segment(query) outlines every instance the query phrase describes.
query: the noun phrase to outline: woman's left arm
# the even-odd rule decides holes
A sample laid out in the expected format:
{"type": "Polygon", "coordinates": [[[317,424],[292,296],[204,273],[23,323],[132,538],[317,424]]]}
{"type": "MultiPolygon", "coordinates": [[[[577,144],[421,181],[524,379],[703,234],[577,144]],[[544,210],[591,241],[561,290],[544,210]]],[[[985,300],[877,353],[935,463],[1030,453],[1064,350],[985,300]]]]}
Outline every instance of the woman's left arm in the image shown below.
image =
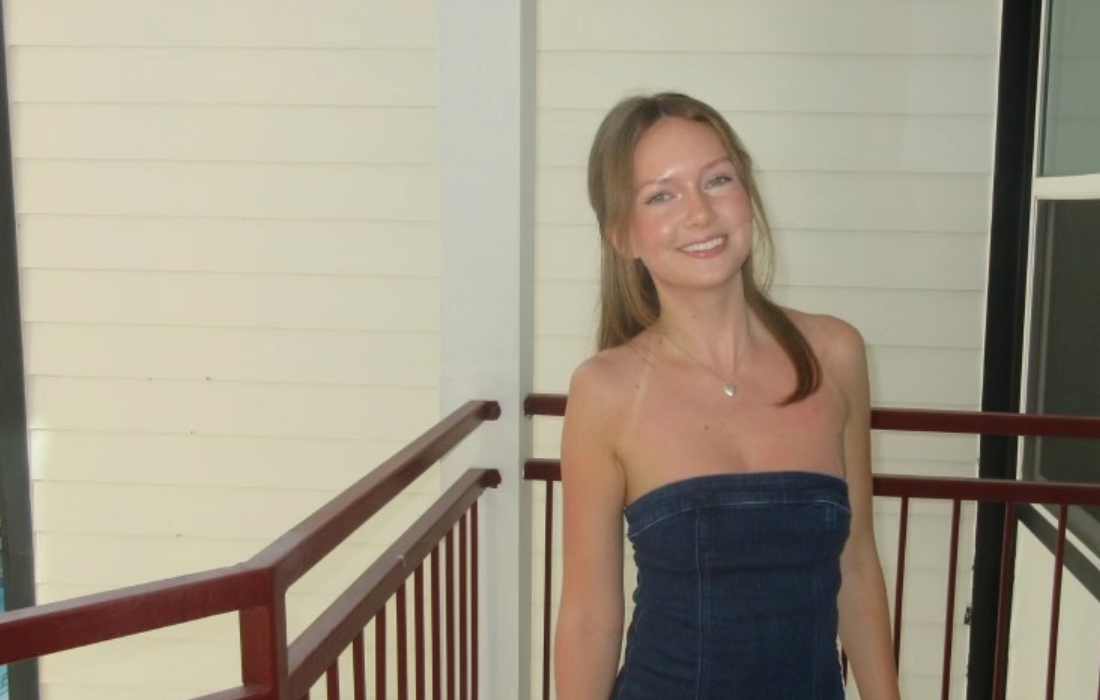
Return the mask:
{"type": "Polygon", "coordinates": [[[870,393],[865,345],[858,331],[841,321],[830,345],[830,369],[844,396],[847,407],[843,435],[845,473],[852,512],[850,535],[841,557],[842,582],[838,600],[840,637],[862,700],[898,700],[900,695],[891,634],[887,596],[873,529],[873,500],[870,445],[870,393]]]}

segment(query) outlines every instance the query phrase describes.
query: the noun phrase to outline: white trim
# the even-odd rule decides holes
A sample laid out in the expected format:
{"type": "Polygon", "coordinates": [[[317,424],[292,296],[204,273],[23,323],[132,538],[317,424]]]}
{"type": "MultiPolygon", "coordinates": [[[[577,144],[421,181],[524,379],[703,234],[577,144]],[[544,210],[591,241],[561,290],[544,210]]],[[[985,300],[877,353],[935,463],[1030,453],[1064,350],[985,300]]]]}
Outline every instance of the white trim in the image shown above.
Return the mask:
{"type": "Polygon", "coordinates": [[[1089,174],[1087,175],[1052,177],[1040,177],[1035,179],[1033,183],[1033,196],[1035,200],[1100,199],[1100,174],[1089,174]]]}
{"type": "MultiPolygon", "coordinates": [[[[1034,109],[1033,134],[1033,143],[1031,167],[1031,173],[1033,196],[1037,181],[1040,177],[1042,143],[1044,136],[1043,132],[1045,112],[1045,94],[1047,79],[1047,49],[1049,37],[1049,33],[1046,29],[1049,21],[1050,5],[1050,0],[1041,0],[1040,32],[1038,54],[1039,65],[1037,75],[1034,109]]],[[[1033,199],[1032,204],[1032,227],[1029,234],[1034,239],[1034,217],[1035,203],[1033,199]]]]}
{"type": "MultiPolygon", "coordinates": [[[[1033,147],[1031,164],[1032,196],[1029,208],[1029,216],[1025,286],[1022,353],[1020,376],[1020,390],[1018,410],[1022,412],[1026,411],[1030,398],[1030,363],[1032,339],[1031,329],[1033,316],[1034,288],[1036,256],[1035,252],[1038,209],[1037,196],[1044,121],[1048,33],[1045,29],[1049,20],[1050,0],[1042,0],[1041,6],[1038,69],[1034,108],[1033,147]]],[[[1017,450],[1016,473],[1019,478],[1023,471],[1023,450],[1017,450]]]]}
{"type": "Polygon", "coordinates": [[[480,696],[488,698],[527,698],[530,689],[531,635],[531,519],[529,490],[520,478],[522,461],[531,454],[532,423],[522,416],[522,399],[532,388],[534,281],[534,199],[536,4],[525,0],[464,0],[438,3],[439,39],[439,163],[441,262],[440,302],[441,346],[441,408],[444,414],[471,399],[495,399],[501,404],[501,419],[481,427],[443,462],[442,479],[447,486],[470,466],[499,468],[504,482],[481,500],[480,517],[480,696]]]}
{"type": "MultiPolygon", "coordinates": [[[[1038,211],[1037,202],[1033,199],[1030,207],[1026,269],[1023,328],[1023,340],[1021,364],[1019,411],[1026,412],[1031,399],[1030,390],[1030,381],[1032,346],[1033,337],[1031,331],[1034,314],[1034,283],[1036,276],[1036,234],[1038,211]]],[[[1017,459],[1016,470],[1018,479],[1023,474],[1023,450],[1017,450],[1017,459]]]]}

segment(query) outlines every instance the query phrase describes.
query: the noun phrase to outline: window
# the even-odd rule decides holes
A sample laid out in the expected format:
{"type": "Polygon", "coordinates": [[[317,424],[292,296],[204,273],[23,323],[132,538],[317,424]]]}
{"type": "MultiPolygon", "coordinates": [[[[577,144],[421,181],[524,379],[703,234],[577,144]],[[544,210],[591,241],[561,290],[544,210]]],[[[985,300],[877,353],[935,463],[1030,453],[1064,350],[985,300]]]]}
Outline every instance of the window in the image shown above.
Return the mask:
{"type": "MultiPolygon", "coordinates": [[[[1094,0],[1051,0],[1047,10],[1046,46],[1033,192],[1028,324],[1023,407],[1028,412],[1100,416],[1100,45],[1094,38],[1100,31],[1100,4],[1094,0]]],[[[1095,441],[1049,438],[1025,440],[1021,466],[1025,478],[1054,481],[1100,482],[1100,446],[1095,441]]],[[[1095,553],[1100,553],[1100,509],[1079,509],[1070,516],[1070,530],[1095,553]]]]}

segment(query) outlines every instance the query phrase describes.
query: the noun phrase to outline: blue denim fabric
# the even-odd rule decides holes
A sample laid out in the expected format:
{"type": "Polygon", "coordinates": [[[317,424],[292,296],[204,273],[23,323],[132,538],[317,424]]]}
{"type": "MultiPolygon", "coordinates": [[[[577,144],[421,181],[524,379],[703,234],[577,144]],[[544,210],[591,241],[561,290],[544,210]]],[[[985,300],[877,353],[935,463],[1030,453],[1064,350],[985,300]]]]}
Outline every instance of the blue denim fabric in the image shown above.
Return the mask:
{"type": "Polygon", "coordinates": [[[627,507],[625,513],[638,571],[634,615],[628,630],[625,657],[611,696],[613,700],[842,700],[844,696],[837,647],[837,596],[840,584],[839,557],[849,533],[850,511],[845,481],[822,473],[788,471],[708,475],[675,482],[645,494],[627,507]]]}

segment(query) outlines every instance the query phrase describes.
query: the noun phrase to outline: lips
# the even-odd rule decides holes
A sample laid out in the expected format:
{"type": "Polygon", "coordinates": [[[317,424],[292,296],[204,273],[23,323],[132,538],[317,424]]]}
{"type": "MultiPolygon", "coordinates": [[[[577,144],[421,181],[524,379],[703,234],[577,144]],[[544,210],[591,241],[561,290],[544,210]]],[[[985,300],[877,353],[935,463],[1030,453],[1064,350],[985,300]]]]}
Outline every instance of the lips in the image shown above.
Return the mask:
{"type": "Polygon", "coordinates": [[[681,251],[689,253],[705,253],[716,249],[725,244],[725,236],[718,236],[679,248],[681,251]]]}

